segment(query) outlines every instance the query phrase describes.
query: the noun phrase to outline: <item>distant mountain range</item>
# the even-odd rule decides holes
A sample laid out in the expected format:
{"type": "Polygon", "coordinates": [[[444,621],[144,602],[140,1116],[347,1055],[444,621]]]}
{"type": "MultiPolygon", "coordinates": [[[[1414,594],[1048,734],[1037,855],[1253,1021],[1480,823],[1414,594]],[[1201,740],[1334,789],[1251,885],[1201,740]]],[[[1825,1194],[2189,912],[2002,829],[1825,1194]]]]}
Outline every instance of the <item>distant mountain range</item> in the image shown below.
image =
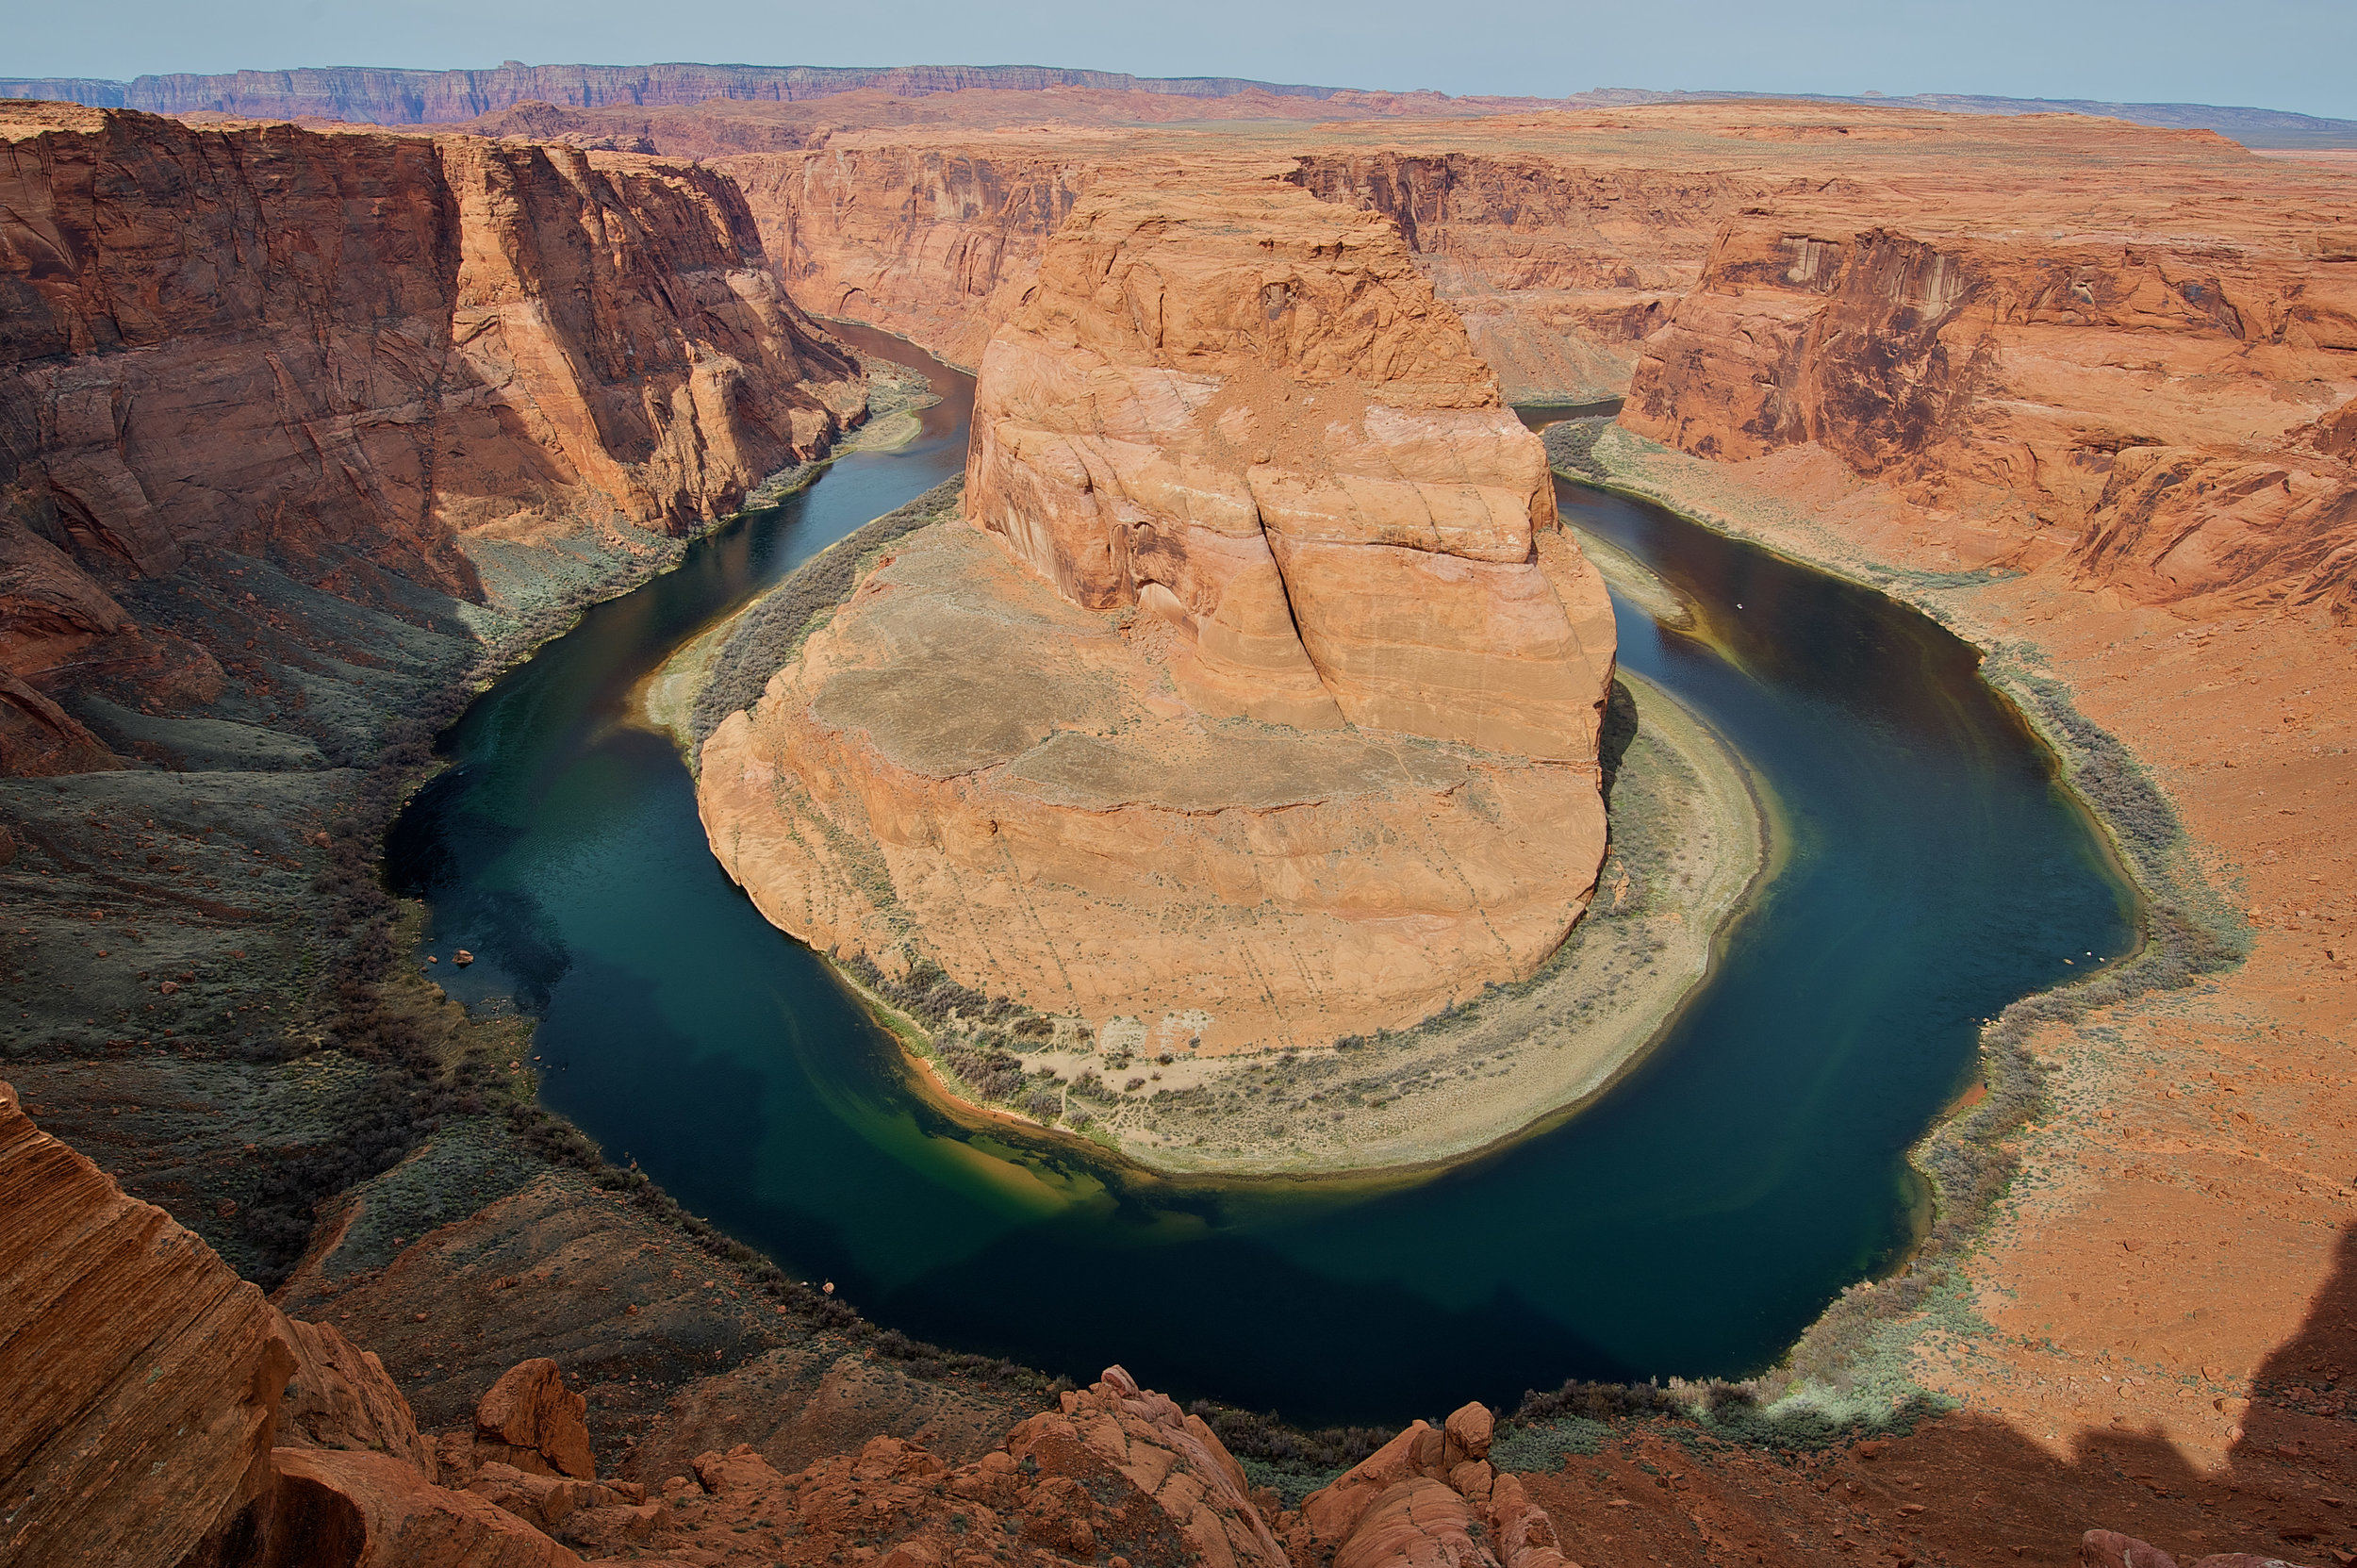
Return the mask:
{"type": "Polygon", "coordinates": [[[1894,96],[1872,93],[1850,96],[1726,91],[1664,91],[1638,89],[1607,89],[1576,95],[1566,102],[1635,105],[1688,101],[1722,101],[1754,98],[1796,99],[1986,115],[2069,113],[2110,118],[2164,128],[2212,130],[2252,148],[2357,148],[2357,121],[2327,118],[2257,107],[2170,103],[2119,103],[2086,100],[2053,100],[1935,93],[1894,96]]]}
{"type": "Polygon", "coordinates": [[[2208,128],[2254,148],[2357,148],[2357,123],[2255,107],[1941,94],[1833,96],[1801,94],[1607,89],[1559,98],[1454,98],[1432,92],[1389,93],[1220,77],[1155,78],[1114,73],[1035,66],[785,67],[680,63],[641,66],[526,65],[513,60],[492,69],[435,71],[348,67],[141,76],[128,82],[84,78],[0,78],[0,97],[52,99],[178,115],[197,113],[391,124],[453,124],[536,100],[572,107],[679,106],[716,98],[798,102],[863,89],[912,96],[974,88],[1033,91],[1060,88],[1144,92],[1198,98],[1265,95],[1335,102],[1338,112],[1466,113],[1488,109],[1612,106],[1770,97],[2000,115],[2061,112],[2098,115],[2166,128],[2208,128]]]}

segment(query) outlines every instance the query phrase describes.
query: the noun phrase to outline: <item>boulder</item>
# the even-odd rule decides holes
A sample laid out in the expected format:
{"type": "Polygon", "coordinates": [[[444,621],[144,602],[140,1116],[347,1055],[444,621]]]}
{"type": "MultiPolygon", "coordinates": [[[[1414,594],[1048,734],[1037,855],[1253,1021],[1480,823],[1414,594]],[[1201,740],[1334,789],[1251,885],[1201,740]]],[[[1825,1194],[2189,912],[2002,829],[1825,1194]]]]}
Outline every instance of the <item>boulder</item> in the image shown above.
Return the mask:
{"type": "Polygon", "coordinates": [[[332,1326],[284,1318],[283,1325],[295,1354],[295,1366],[280,1407],[274,1441],[278,1446],[383,1452],[410,1464],[429,1482],[437,1477],[434,1445],[420,1434],[413,1412],[374,1352],[359,1349],[332,1326]]]}
{"type": "Polygon", "coordinates": [[[536,1358],[518,1363],[502,1376],[478,1402],[475,1419],[477,1456],[508,1463],[524,1472],[560,1475],[586,1480],[595,1477],[595,1465],[585,1421],[586,1398],[564,1387],[563,1375],[553,1359],[536,1358]]]}

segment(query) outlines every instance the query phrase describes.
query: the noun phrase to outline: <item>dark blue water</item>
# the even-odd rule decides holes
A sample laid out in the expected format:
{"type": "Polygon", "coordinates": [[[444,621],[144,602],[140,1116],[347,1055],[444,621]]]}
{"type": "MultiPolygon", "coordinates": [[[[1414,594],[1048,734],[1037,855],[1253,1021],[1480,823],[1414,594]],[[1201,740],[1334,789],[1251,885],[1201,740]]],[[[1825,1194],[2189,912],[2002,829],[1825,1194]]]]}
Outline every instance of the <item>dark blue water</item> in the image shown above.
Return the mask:
{"type": "MultiPolygon", "coordinates": [[[[1918,614],[1643,505],[1562,484],[1565,514],[1649,564],[1700,607],[1693,635],[1669,632],[1620,602],[1622,658],[1701,713],[1746,757],[1778,806],[1780,867],[1730,940],[1722,965],[1656,1051],[1596,1107],[1551,1131],[1417,1183],[1174,1185],[1129,1169],[1088,1146],[974,1135],[906,1091],[896,1053],[820,962],[764,922],[706,853],[685,769],[665,738],[628,725],[629,691],[677,645],[832,540],[961,469],[971,383],[926,362],[949,397],[910,449],[848,457],[801,496],[694,548],[682,569],[603,607],[486,694],[443,740],[453,765],[403,815],[389,847],[396,881],[432,904],[437,947],[469,946],[485,960],[451,980],[462,997],[511,994],[540,1014],[545,1100],[696,1210],[892,1328],[1080,1377],[1118,1359],[1153,1385],[1320,1422],[1388,1423],[1583,1377],[1740,1375],[1767,1365],[1844,1284],[1889,1265],[1911,1237],[1904,1151],[1971,1075],[1978,1020],[2134,944],[2133,896],[2029,733],[1977,678],[1971,650],[1918,614]]],[[[862,347],[914,359],[905,344],[860,334],[862,347]]]]}

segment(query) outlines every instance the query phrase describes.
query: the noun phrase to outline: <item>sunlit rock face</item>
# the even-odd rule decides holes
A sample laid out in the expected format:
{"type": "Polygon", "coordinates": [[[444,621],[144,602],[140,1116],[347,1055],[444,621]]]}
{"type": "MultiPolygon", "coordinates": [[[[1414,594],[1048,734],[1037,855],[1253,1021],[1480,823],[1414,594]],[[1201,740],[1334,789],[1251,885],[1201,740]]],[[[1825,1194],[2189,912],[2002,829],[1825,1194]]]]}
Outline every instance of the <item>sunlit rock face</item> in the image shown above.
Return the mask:
{"type": "Polygon", "coordinates": [[[717,853],[775,923],[820,947],[898,970],[929,960],[960,983],[1150,1046],[1216,1051],[1298,1046],[1413,1023],[1491,982],[1528,976],[1583,912],[1605,845],[1594,747],[1615,645],[1603,583],[1556,520],[1544,454],[1409,257],[1393,222],[1257,182],[1093,192],[1047,248],[1037,283],[990,341],[981,365],[964,517],[906,538],[702,752],[701,810],[717,853]]]}
{"type": "Polygon", "coordinates": [[[1076,604],[1100,610],[1135,604],[1171,622],[1179,638],[1172,673],[1200,710],[1315,728],[1345,721],[1554,760],[1590,760],[1614,640],[1601,584],[1557,522],[1543,450],[1507,407],[1454,313],[1436,300],[1388,217],[1339,208],[1286,188],[1256,182],[1225,189],[1102,191],[1080,202],[1044,258],[1038,283],[984,353],[967,484],[971,515],[1076,604]]]}

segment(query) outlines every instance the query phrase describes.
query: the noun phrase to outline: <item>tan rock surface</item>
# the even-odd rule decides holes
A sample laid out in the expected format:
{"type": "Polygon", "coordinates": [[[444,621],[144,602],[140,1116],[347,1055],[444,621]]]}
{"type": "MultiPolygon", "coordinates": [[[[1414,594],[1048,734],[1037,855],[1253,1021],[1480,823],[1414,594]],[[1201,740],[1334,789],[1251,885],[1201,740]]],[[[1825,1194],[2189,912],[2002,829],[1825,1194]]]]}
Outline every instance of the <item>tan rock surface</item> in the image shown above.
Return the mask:
{"type": "Polygon", "coordinates": [[[1544,456],[1409,258],[1394,225],[1263,181],[1204,191],[1158,189],[1088,197],[1056,239],[1024,308],[985,355],[966,492],[968,514],[1035,577],[971,536],[942,528],[911,537],[777,678],[752,715],[725,723],[704,749],[701,805],[717,852],[771,919],[817,946],[900,969],[923,954],[968,987],[1096,1023],[1133,1017],[1208,1051],[1313,1044],[1412,1023],[1489,982],[1530,974],[1583,908],[1604,846],[1593,748],[1614,646],[1603,582],[1557,523],[1544,456]]]}
{"type": "Polygon", "coordinates": [[[1392,222],[1257,181],[1220,188],[1110,189],[1081,201],[1047,249],[1036,286],[984,354],[967,477],[968,514],[1077,603],[1096,610],[1141,603],[1180,633],[1173,674],[1197,708],[1315,728],[1337,719],[1550,759],[1591,762],[1613,640],[1602,583],[1557,523],[1543,450],[1507,409],[1454,314],[1433,297],[1392,222]]]}
{"type": "Polygon", "coordinates": [[[1193,713],[1164,680],[1160,623],[1077,610],[972,529],[952,522],[913,536],[778,678],[757,708],[726,720],[704,749],[699,802],[716,854],[773,921],[824,949],[892,961],[911,944],[975,989],[1096,1021],[1129,1016],[1209,1052],[1306,1044],[1407,1023],[1546,956],[1584,903],[1603,845],[1602,811],[1591,771],[1343,728],[1299,732],[1193,713]]]}

